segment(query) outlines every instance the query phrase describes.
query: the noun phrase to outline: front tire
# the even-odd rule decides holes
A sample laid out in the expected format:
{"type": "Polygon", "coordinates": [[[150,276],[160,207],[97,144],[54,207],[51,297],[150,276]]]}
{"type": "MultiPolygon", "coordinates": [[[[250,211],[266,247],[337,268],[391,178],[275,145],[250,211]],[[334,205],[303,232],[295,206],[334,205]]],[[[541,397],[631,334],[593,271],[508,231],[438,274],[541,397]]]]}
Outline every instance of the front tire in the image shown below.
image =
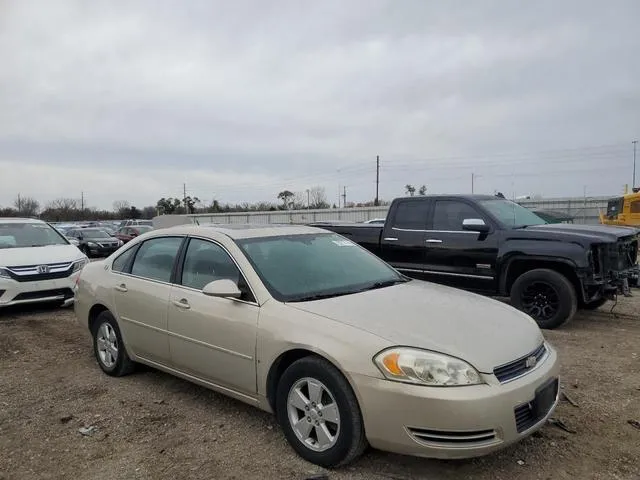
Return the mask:
{"type": "Polygon", "coordinates": [[[278,420],[290,445],[304,459],[319,466],[330,468],[348,464],[364,452],[368,444],[365,437],[364,425],[357,400],[349,384],[340,371],[329,362],[319,357],[310,356],[300,359],[287,368],[278,383],[276,403],[276,409],[278,420]]]}
{"type": "Polygon", "coordinates": [[[511,289],[511,301],[514,306],[528,314],[536,321],[540,328],[547,329],[558,328],[571,320],[577,311],[577,297],[575,289],[569,280],[563,275],[553,270],[545,269],[534,269],[523,274],[517,278],[511,289]]]}
{"type": "Polygon", "coordinates": [[[94,353],[99,366],[108,375],[116,377],[127,375],[133,372],[135,368],[135,364],[129,357],[126,351],[117,322],[111,313],[107,311],[103,311],[97,317],[92,329],[94,353]]]}

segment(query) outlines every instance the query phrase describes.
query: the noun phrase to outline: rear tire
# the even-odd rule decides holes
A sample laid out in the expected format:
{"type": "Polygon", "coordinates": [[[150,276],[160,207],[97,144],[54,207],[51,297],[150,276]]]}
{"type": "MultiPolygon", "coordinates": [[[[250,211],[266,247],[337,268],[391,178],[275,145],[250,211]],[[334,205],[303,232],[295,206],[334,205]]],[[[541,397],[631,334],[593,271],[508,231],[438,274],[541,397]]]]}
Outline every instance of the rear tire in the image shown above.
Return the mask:
{"type": "Polygon", "coordinates": [[[304,459],[319,466],[330,468],[346,465],[362,454],[368,445],[365,435],[364,426],[358,402],[349,384],[339,370],[326,360],[318,357],[310,356],[294,362],[283,374],[278,384],[276,402],[276,411],[278,420],[290,445],[304,459]]]}
{"type": "Polygon", "coordinates": [[[108,375],[116,377],[128,375],[135,370],[135,364],[129,357],[126,351],[118,325],[112,314],[108,311],[103,311],[97,317],[92,326],[92,330],[94,353],[99,366],[108,375]]]}
{"type": "Polygon", "coordinates": [[[542,329],[553,329],[564,325],[572,319],[577,309],[577,297],[575,289],[569,280],[563,275],[553,270],[547,269],[534,269],[523,274],[517,278],[511,289],[511,299],[512,305],[531,316],[542,329]]]}

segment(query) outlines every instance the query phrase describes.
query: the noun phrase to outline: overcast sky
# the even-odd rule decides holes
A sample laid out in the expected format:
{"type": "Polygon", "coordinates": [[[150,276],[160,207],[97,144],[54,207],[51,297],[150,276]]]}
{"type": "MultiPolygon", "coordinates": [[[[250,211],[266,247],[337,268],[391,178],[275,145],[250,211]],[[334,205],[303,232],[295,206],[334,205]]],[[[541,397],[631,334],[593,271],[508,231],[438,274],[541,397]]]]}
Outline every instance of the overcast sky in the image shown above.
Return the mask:
{"type": "Polygon", "coordinates": [[[632,140],[640,137],[640,1],[482,1],[372,0],[136,1],[1,0],[0,15],[0,206],[10,205],[18,193],[38,198],[43,204],[55,198],[85,196],[89,205],[109,209],[114,200],[127,200],[140,207],[153,204],[162,196],[181,196],[184,182],[188,193],[209,202],[274,201],[280,190],[302,191],[317,184],[326,187],[330,200],[337,202],[338,187],[347,185],[347,200],[366,201],[375,196],[375,155],[381,155],[380,197],[390,199],[403,193],[405,183],[426,184],[430,192],[470,192],[472,173],[476,173],[475,192],[558,195],[614,195],[632,180],[632,140]]]}

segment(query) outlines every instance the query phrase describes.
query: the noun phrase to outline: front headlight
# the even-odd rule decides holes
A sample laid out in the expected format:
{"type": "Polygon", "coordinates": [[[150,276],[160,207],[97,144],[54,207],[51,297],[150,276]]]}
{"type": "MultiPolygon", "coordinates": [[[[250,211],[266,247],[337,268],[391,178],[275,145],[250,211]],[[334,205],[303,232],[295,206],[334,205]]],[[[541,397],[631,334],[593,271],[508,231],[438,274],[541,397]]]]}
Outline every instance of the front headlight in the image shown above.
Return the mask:
{"type": "Polygon", "coordinates": [[[474,385],[483,383],[477,370],[466,362],[451,356],[415,348],[401,347],[395,347],[383,351],[374,357],[374,362],[387,379],[400,382],[430,386],[451,386],[474,385]]]}
{"type": "Polygon", "coordinates": [[[10,279],[11,277],[6,269],[0,267],[0,278],[8,278],[10,279]]]}
{"type": "Polygon", "coordinates": [[[74,273],[82,269],[85,265],[89,263],[89,260],[86,258],[81,259],[81,260],[74,262],[73,266],[72,273],[74,273]]]}
{"type": "Polygon", "coordinates": [[[88,247],[89,246],[95,247],[98,245],[94,242],[87,242],[88,247]]]}

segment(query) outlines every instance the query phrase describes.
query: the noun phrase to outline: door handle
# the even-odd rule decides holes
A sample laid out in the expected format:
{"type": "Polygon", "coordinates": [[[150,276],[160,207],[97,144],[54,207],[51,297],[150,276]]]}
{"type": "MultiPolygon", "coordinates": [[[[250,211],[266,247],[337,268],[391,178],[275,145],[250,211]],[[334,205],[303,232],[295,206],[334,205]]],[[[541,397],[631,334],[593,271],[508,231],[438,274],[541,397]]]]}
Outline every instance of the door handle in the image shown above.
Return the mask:
{"type": "Polygon", "coordinates": [[[190,307],[188,301],[184,298],[179,300],[174,300],[172,303],[179,308],[185,309],[189,309],[190,307]]]}
{"type": "Polygon", "coordinates": [[[440,243],[443,243],[443,241],[439,239],[428,239],[424,242],[432,244],[440,243]]]}
{"type": "Polygon", "coordinates": [[[398,238],[394,237],[386,237],[382,239],[385,241],[398,241],[398,238]]]}
{"type": "Polygon", "coordinates": [[[124,283],[114,287],[114,289],[120,292],[127,292],[128,290],[125,284],[124,283]]]}

